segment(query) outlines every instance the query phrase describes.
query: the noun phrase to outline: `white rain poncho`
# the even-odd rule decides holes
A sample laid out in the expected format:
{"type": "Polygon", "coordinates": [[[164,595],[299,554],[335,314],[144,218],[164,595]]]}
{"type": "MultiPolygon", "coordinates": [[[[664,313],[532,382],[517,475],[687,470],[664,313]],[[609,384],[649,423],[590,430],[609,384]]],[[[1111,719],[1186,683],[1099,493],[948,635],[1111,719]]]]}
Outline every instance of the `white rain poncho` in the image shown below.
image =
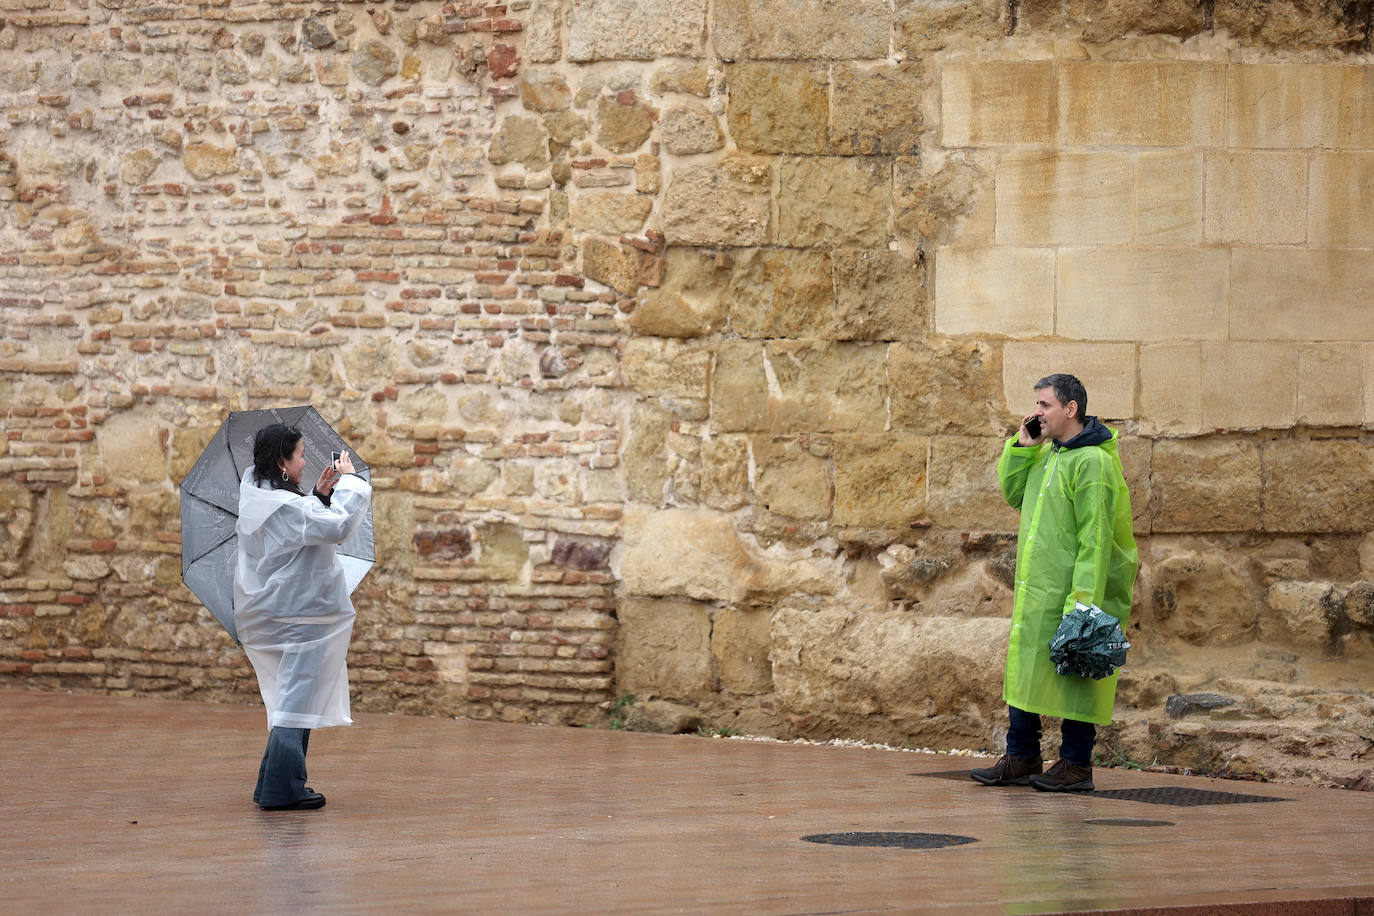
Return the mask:
{"type": "Polygon", "coordinates": [[[356,475],[344,474],[336,484],[328,507],[313,495],[302,496],[287,490],[255,485],[251,466],[242,478],[239,497],[238,554],[234,583],[234,601],[236,632],[254,668],[267,711],[269,727],[318,728],[351,724],[346,658],[355,615],[343,569],[335,555],[335,545],[345,541],[363,522],[371,495],[371,485],[356,475]]]}

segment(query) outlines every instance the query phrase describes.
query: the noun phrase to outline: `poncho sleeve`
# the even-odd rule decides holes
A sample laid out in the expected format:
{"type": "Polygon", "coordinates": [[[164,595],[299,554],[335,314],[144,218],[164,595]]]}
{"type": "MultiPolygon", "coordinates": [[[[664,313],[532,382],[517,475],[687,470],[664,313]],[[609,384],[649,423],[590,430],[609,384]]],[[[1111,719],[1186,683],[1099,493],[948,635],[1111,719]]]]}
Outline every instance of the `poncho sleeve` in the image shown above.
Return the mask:
{"type": "Polygon", "coordinates": [[[1094,448],[1087,451],[1092,458],[1078,465],[1075,478],[1071,482],[1069,497],[1071,501],[1076,527],[1076,551],[1070,590],[1061,613],[1067,615],[1080,603],[1086,606],[1102,605],[1106,590],[1113,546],[1113,504],[1117,496],[1109,470],[1113,458],[1104,451],[1094,448]]]}
{"type": "Polygon", "coordinates": [[[1030,470],[1040,449],[1040,445],[1027,447],[1017,445],[1018,438],[1014,436],[1007,441],[997,467],[998,476],[1004,498],[1012,508],[1019,510],[1022,506],[1026,485],[1030,470]]]}

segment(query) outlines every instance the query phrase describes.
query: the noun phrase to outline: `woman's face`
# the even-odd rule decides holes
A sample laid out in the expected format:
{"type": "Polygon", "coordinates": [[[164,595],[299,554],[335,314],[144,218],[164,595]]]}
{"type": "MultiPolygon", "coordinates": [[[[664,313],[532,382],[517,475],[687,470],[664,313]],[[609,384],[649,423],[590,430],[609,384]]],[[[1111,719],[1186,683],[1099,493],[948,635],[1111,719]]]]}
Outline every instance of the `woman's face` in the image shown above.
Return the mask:
{"type": "Polygon", "coordinates": [[[303,453],[303,438],[297,444],[289,459],[278,459],[278,467],[284,471],[288,479],[299,487],[301,476],[306,464],[303,453]]]}

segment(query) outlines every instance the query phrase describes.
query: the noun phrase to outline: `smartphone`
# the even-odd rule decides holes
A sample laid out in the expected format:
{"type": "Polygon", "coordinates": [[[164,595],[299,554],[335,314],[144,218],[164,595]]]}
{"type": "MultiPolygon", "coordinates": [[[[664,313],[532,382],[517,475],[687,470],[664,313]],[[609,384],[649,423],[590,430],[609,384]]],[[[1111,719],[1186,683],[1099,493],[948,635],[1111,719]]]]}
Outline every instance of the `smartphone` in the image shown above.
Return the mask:
{"type": "Polygon", "coordinates": [[[1031,416],[1024,424],[1026,430],[1031,439],[1038,439],[1041,435],[1041,419],[1037,416],[1031,416]]]}
{"type": "Polygon", "coordinates": [[[336,450],[331,452],[331,466],[337,468],[339,461],[342,456],[342,452],[336,450]]]}

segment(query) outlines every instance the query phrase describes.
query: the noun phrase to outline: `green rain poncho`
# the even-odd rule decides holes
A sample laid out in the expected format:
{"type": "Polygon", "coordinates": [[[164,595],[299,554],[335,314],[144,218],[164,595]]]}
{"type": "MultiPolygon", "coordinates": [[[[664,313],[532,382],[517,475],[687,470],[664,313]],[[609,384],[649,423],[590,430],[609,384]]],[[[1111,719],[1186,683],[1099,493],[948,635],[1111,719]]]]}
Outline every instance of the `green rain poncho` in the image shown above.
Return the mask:
{"type": "Polygon", "coordinates": [[[1015,437],[1006,443],[997,469],[1006,502],[1021,512],[1014,593],[1015,597],[1003,695],[1008,704],[1026,711],[1099,724],[1110,724],[1118,675],[1096,681],[1057,674],[1049,655],[1049,643],[1064,616],[1079,604],[1096,605],[1119,620],[1124,631],[1128,621],[1138,561],[1132,530],[1132,513],[1117,448],[1118,435],[1090,417],[1083,433],[1063,445],[1046,443],[1030,447],[1017,446],[1015,437]]]}

